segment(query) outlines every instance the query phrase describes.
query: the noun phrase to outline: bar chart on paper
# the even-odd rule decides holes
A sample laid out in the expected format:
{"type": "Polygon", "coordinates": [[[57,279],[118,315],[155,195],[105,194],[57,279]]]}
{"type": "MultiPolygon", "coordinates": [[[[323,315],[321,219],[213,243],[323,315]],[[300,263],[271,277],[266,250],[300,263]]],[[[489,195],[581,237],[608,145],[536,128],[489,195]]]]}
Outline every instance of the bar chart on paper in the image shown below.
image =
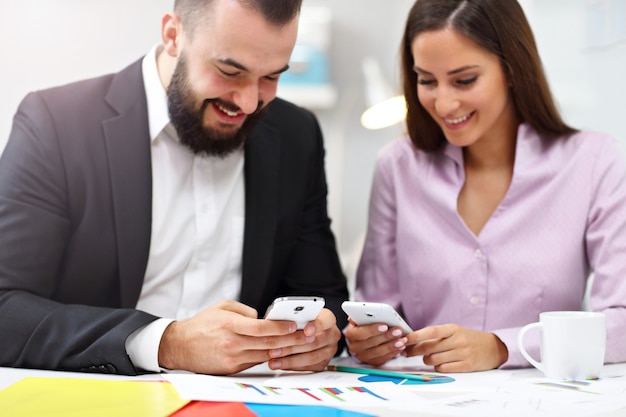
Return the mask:
{"type": "Polygon", "coordinates": [[[341,406],[354,405],[381,405],[391,401],[414,398],[409,392],[394,390],[395,385],[391,383],[379,383],[374,385],[318,386],[277,386],[258,383],[251,383],[239,380],[202,375],[170,374],[165,377],[171,382],[182,397],[188,399],[210,401],[231,401],[251,403],[341,406]]]}
{"type": "Polygon", "coordinates": [[[242,388],[251,390],[256,394],[264,396],[271,396],[284,397],[283,399],[293,398],[298,404],[305,400],[312,399],[317,403],[321,403],[331,401],[345,402],[353,400],[361,401],[363,397],[374,397],[378,400],[386,401],[389,399],[380,394],[366,387],[350,386],[340,388],[334,387],[276,387],[250,384],[246,383],[235,383],[242,388]]]}

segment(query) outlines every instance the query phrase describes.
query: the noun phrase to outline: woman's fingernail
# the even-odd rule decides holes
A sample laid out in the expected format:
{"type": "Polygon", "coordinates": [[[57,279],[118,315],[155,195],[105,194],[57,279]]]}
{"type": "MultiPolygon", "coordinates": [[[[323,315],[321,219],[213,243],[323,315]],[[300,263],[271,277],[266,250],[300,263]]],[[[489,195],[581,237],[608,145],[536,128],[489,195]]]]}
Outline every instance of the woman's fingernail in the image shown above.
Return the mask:
{"type": "Polygon", "coordinates": [[[384,332],[388,330],[388,326],[383,324],[378,327],[378,331],[380,332],[384,332]]]}
{"type": "Polygon", "coordinates": [[[397,337],[402,336],[402,331],[399,329],[394,329],[396,330],[392,331],[392,336],[393,336],[397,337]]]}

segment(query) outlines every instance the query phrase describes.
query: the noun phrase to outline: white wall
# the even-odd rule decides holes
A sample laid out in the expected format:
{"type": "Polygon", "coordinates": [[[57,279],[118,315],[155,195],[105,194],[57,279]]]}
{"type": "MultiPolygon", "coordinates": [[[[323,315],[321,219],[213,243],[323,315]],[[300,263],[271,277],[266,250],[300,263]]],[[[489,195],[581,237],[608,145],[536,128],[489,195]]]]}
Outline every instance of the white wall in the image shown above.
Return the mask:
{"type": "Polygon", "coordinates": [[[119,70],[148,51],[153,44],[159,41],[161,15],[171,7],[171,1],[167,0],[0,0],[0,37],[2,44],[0,55],[0,148],[4,147],[9,134],[13,116],[19,102],[27,92],[119,70]]]}
{"type": "MultiPolygon", "coordinates": [[[[8,137],[12,117],[21,98],[29,91],[118,70],[142,55],[158,40],[161,14],[171,8],[174,0],[0,0],[0,34],[3,42],[0,75],[0,150],[8,137]]],[[[329,209],[343,259],[348,262],[365,228],[370,182],[376,153],[381,146],[403,133],[400,125],[378,131],[367,131],[359,125],[359,117],[365,105],[360,61],[369,54],[376,57],[391,82],[398,82],[398,47],[406,15],[414,0],[305,0],[305,5],[321,5],[329,7],[333,13],[331,40],[332,78],[338,89],[338,99],[334,109],[317,111],[326,137],[329,190],[329,209]]],[[[520,0],[529,15],[554,93],[567,121],[576,127],[607,131],[626,143],[626,124],[622,123],[626,90],[626,0],[520,0]],[[588,32],[588,21],[609,19],[588,32]]]]}
{"type": "Polygon", "coordinates": [[[538,45],[554,94],[567,122],[577,128],[599,130],[607,132],[615,136],[626,146],[626,126],[623,122],[623,114],[626,110],[625,98],[626,94],[626,14],[626,0],[526,0],[529,18],[535,34],[538,45]]]}

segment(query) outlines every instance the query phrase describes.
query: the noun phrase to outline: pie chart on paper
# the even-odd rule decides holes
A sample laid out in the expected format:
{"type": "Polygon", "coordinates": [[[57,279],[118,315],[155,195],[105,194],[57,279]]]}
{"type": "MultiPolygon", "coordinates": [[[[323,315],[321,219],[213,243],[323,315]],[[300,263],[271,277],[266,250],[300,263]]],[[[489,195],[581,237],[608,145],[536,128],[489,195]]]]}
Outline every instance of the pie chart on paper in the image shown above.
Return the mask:
{"type": "Polygon", "coordinates": [[[391,382],[395,384],[410,385],[425,385],[445,383],[453,382],[455,379],[450,377],[437,375],[430,376],[432,379],[428,381],[412,380],[406,379],[399,377],[395,377],[376,375],[365,375],[358,378],[360,381],[369,383],[376,382],[391,382]]]}

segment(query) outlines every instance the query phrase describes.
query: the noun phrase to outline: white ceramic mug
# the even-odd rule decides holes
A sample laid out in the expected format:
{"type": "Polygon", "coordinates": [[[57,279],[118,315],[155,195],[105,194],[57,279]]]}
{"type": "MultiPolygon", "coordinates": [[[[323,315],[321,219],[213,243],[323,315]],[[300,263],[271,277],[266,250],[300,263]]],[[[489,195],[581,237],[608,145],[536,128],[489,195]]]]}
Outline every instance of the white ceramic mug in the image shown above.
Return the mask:
{"type": "Polygon", "coordinates": [[[599,377],[604,363],[606,343],[606,322],[605,313],[581,311],[554,311],[540,313],[540,321],[526,325],[520,331],[518,335],[518,346],[524,357],[547,377],[562,380],[574,380],[595,379],[599,377]],[[540,328],[541,332],[540,352],[541,356],[541,361],[534,360],[526,350],[523,343],[526,332],[534,328],[540,328]]]}

